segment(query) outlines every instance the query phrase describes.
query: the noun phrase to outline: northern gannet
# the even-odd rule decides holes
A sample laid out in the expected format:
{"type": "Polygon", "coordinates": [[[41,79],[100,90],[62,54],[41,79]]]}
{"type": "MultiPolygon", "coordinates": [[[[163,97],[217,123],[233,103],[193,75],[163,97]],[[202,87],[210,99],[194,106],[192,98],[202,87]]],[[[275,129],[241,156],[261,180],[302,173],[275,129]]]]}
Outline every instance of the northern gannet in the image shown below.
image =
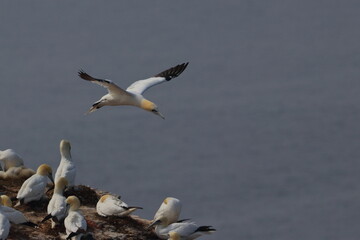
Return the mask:
{"type": "Polygon", "coordinates": [[[51,167],[47,164],[43,164],[38,167],[36,174],[33,175],[24,182],[21,187],[18,193],[16,198],[20,201],[19,202],[18,204],[27,203],[29,202],[38,200],[42,198],[44,194],[46,186],[47,186],[48,178],[53,182],[52,171],[51,167]]]}
{"type": "Polygon", "coordinates": [[[7,217],[0,211],[0,240],[4,240],[7,239],[10,229],[10,223],[7,217]]]}
{"type": "Polygon", "coordinates": [[[51,218],[52,223],[51,226],[53,228],[55,227],[57,223],[65,218],[67,210],[66,205],[66,199],[63,195],[63,193],[68,184],[67,178],[61,177],[55,184],[54,192],[50,201],[47,207],[47,211],[48,215],[41,221],[44,222],[51,218]]]}
{"type": "Polygon", "coordinates": [[[68,186],[73,186],[75,181],[76,171],[76,167],[74,162],[72,159],[70,151],[71,150],[71,146],[69,141],[65,140],[61,140],[60,144],[60,148],[61,158],[60,163],[56,171],[55,176],[55,183],[62,177],[66,178],[68,182],[68,186]]]}
{"type": "Polygon", "coordinates": [[[160,113],[156,104],[144,98],[142,94],[148,89],[153,86],[170,80],[180,75],[187,67],[188,63],[183,63],[171,68],[164,71],[152,77],[143,80],[139,80],[133,83],[125,90],[124,90],[111,81],[110,80],[94,78],[86,73],[82,69],[78,73],[79,77],[85,80],[95,83],[104,87],[108,89],[108,94],[104,95],[101,99],[94,103],[88,112],[90,113],[104,106],[109,106],[130,105],[138,107],[155,114],[163,118],[164,120],[164,116],[160,113]]]}
{"type": "Polygon", "coordinates": [[[11,167],[17,167],[25,165],[23,160],[14,150],[10,149],[5,149],[7,150],[0,151],[0,162],[3,162],[3,170],[6,171],[11,167]]]}
{"type": "Polygon", "coordinates": [[[79,209],[80,205],[80,200],[75,196],[70,196],[66,199],[66,203],[70,206],[69,209],[67,217],[65,218],[64,223],[66,229],[67,237],[66,239],[72,239],[72,238],[76,239],[76,240],[81,238],[82,234],[87,230],[87,225],[86,221],[84,217],[81,213],[79,209]]]}
{"type": "Polygon", "coordinates": [[[8,219],[11,223],[18,224],[26,225],[32,227],[37,227],[38,225],[27,220],[27,219],[24,215],[24,214],[17,210],[13,208],[12,207],[12,203],[9,197],[5,195],[1,195],[0,208],[0,212],[2,212],[8,219]]]}
{"type": "Polygon", "coordinates": [[[107,195],[102,196],[97,203],[96,208],[98,214],[102,216],[119,216],[121,217],[126,216],[133,212],[137,209],[143,209],[140,207],[128,206],[126,203],[121,200],[120,201],[120,197],[116,197],[112,195],[107,194],[107,195]]]}
{"type": "Polygon", "coordinates": [[[199,226],[192,222],[177,222],[171,224],[167,226],[163,225],[160,224],[156,226],[155,231],[155,232],[159,238],[163,239],[167,239],[172,236],[170,234],[171,232],[173,236],[179,235],[181,240],[192,240],[197,238],[205,234],[209,234],[217,230],[211,227],[213,226],[199,226]],[[172,232],[176,232],[177,234],[172,233],[172,232]]]}
{"type": "Polygon", "coordinates": [[[10,149],[7,149],[3,151],[0,151],[0,171],[1,169],[1,161],[3,164],[3,171],[5,171],[0,173],[0,179],[19,178],[27,178],[35,174],[35,171],[31,169],[24,166],[24,162],[21,156],[18,155],[14,150],[10,149]]]}
{"type": "Polygon", "coordinates": [[[162,203],[158,210],[157,211],[152,222],[148,227],[148,228],[154,225],[161,224],[168,225],[177,221],[178,221],[181,210],[181,204],[180,200],[172,197],[167,197],[162,203]]]}

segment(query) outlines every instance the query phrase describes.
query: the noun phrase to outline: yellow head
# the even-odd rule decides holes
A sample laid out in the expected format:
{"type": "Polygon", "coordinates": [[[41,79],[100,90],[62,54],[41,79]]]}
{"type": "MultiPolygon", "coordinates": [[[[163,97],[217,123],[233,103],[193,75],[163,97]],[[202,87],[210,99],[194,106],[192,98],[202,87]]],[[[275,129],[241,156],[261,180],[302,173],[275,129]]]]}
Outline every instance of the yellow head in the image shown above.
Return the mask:
{"type": "Polygon", "coordinates": [[[108,195],[103,195],[100,199],[99,201],[103,203],[105,201],[106,201],[107,198],[111,197],[111,195],[106,194],[108,195]]]}
{"type": "Polygon", "coordinates": [[[55,185],[55,187],[54,192],[61,193],[62,193],[67,186],[68,186],[68,182],[66,178],[64,177],[63,177],[59,178],[59,179],[55,185]]]}
{"type": "Polygon", "coordinates": [[[176,232],[172,231],[170,233],[169,231],[169,235],[168,233],[169,237],[168,240],[180,240],[181,238],[180,239],[180,234],[176,232]]]}
{"type": "Polygon", "coordinates": [[[12,202],[10,198],[6,195],[1,195],[0,199],[1,197],[1,199],[0,203],[5,206],[10,207],[12,207],[12,202]]]}
{"type": "Polygon", "coordinates": [[[67,158],[70,158],[71,156],[70,149],[71,151],[71,146],[69,141],[65,140],[61,140],[60,145],[60,151],[61,155],[67,158]]]}
{"type": "Polygon", "coordinates": [[[54,181],[52,175],[52,170],[50,166],[46,164],[43,164],[39,166],[37,170],[36,174],[43,176],[48,176],[53,183],[54,181]]]}
{"type": "Polygon", "coordinates": [[[66,200],[66,204],[70,205],[70,210],[74,211],[79,209],[80,205],[80,200],[75,196],[69,196],[66,200]]]}
{"type": "Polygon", "coordinates": [[[164,119],[164,116],[158,111],[158,107],[152,102],[146,99],[145,99],[141,100],[141,102],[140,107],[145,110],[153,113],[159,116],[164,119]]]}

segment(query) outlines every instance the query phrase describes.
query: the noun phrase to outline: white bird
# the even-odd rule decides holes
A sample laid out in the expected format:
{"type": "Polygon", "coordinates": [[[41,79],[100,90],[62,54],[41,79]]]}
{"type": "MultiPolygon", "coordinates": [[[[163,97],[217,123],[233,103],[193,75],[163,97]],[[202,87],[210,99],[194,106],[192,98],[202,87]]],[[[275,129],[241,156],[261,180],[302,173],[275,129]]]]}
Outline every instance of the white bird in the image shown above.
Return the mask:
{"type": "Polygon", "coordinates": [[[11,223],[25,225],[33,227],[37,227],[38,225],[29,221],[21,212],[11,207],[12,205],[12,203],[9,197],[5,195],[1,195],[0,208],[0,212],[4,214],[8,219],[11,223]]]}
{"type": "Polygon", "coordinates": [[[45,189],[47,185],[48,179],[49,178],[53,183],[52,170],[50,166],[46,164],[43,164],[38,167],[36,174],[33,175],[24,182],[21,187],[18,193],[16,198],[19,200],[19,204],[26,203],[33,201],[40,200],[44,195],[45,189]]]}
{"type": "Polygon", "coordinates": [[[35,171],[29,168],[27,168],[24,166],[20,166],[18,167],[10,167],[7,171],[2,174],[4,176],[0,177],[0,178],[7,179],[13,179],[22,178],[26,178],[26,179],[35,174],[35,171]]]}
{"type": "Polygon", "coordinates": [[[47,207],[47,211],[48,215],[41,221],[44,222],[51,218],[52,225],[51,223],[52,228],[54,228],[58,222],[62,220],[65,218],[67,210],[66,205],[66,199],[63,195],[63,193],[68,184],[67,178],[61,177],[55,184],[54,192],[50,201],[47,207]]]}
{"type": "Polygon", "coordinates": [[[142,209],[141,207],[129,206],[118,197],[116,197],[112,195],[107,194],[107,195],[102,196],[97,203],[96,208],[98,214],[102,216],[119,216],[121,217],[126,216],[133,212],[137,209],[142,209]]]}
{"type": "Polygon", "coordinates": [[[6,171],[11,167],[16,167],[23,166],[24,164],[24,162],[21,156],[18,155],[14,150],[10,149],[5,149],[7,150],[0,151],[0,162],[3,162],[3,167],[4,171],[6,171]]]}
{"type": "MultiPolygon", "coordinates": [[[[0,173],[0,179],[21,178],[27,178],[35,174],[34,170],[27,168],[24,166],[24,162],[21,156],[18,155],[14,150],[10,149],[7,149],[3,151],[0,151],[0,162],[3,162],[3,172],[0,173]]],[[[1,163],[0,166],[0,171],[2,170],[1,167],[1,163]]]]}
{"type": "Polygon", "coordinates": [[[74,236],[76,240],[81,238],[83,232],[84,234],[87,229],[87,225],[86,221],[84,217],[81,213],[79,209],[80,207],[80,200],[75,196],[70,196],[66,199],[66,203],[70,206],[67,217],[65,218],[64,223],[66,229],[67,237],[66,239],[72,239],[74,236]]]}
{"type": "Polygon", "coordinates": [[[55,182],[57,182],[61,177],[65,177],[66,178],[68,182],[68,186],[73,186],[75,182],[76,171],[76,167],[74,162],[72,159],[70,151],[71,150],[71,146],[69,141],[65,140],[61,140],[60,145],[60,150],[61,158],[60,163],[56,171],[55,176],[55,182]]]}
{"type": "Polygon", "coordinates": [[[166,225],[166,226],[177,221],[178,221],[182,206],[180,200],[172,197],[167,197],[162,203],[158,210],[157,211],[152,222],[148,227],[148,228],[154,225],[161,224],[166,225]]]}
{"type": "Polygon", "coordinates": [[[215,229],[210,226],[199,226],[192,222],[177,222],[171,224],[167,226],[161,224],[156,226],[155,231],[158,237],[162,239],[167,239],[172,236],[176,238],[177,237],[181,237],[177,239],[184,240],[192,240],[197,238],[205,234],[209,234],[217,230],[215,230],[215,229]],[[178,234],[176,234],[172,232],[176,232],[178,234]]]}
{"type": "Polygon", "coordinates": [[[180,75],[184,71],[188,64],[189,63],[183,63],[171,68],[164,71],[152,77],[143,80],[139,80],[133,83],[125,90],[124,90],[111,81],[110,80],[94,78],[81,70],[78,73],[81,78],[88,81],[95,83],[104,87],[108,89],[108,94],[104,95],[101,99],[94,103],[88,112],[90,113],[104,106],[109,106],[130,105],[138,107],[155,114],[163,118],[164,119],[163,115],[160,113],[156,104],[144,98],[142,94],[148,89],[153,86],[170,80],[180,75]]]}
{"type": "Polygon", "coordinates": [[[7,217],[0,211],[0,240],[5,240],[8,236],[10,229],[10,223],[7,217]]]}

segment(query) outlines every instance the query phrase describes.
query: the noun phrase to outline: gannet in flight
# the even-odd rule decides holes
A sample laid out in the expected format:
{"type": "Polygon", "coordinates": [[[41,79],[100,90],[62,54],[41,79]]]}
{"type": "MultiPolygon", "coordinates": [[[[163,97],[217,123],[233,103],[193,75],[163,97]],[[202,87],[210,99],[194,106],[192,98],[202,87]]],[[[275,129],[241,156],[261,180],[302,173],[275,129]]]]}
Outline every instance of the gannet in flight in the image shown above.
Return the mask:
{"type": "Polygon", "coordinates": [[[60,147],[61,158],[60,163],[56,171],[54,180],[56,184],[61,177],[65,177],[67,179],[69,187],[74,185],[75,181],[76,173],[76,167],[75,163],[72,159],[71,154],[71,146],[69,141],[65,140],[61,140],[59,149],[60,147]]]}
{"type": "Polygon", "coordinates": [[[142,209],[141,207],[129,206],[118,197],[116,197],[112,195],[107,194],[103,196],[102,196],[98,202],[96,206],[97,213],[102,216],[116,216],[123,217],[128,215],[133,212],[137,209],[142,209]]]}
{"type": "Polygon", "coordinates": [[[101,99],[94,103],[88,112],[90,113],[104,106],[109,106],[130,105],[138,107],[155,114],[163,118],[164,120],[164,116],[160,113],[156,104],[144,98],[142,94],[148,89],[153,86],[170,80],[180,75],[187,67],[188,63],[183,63],[171,68],[164,71],[152,77],[143,80],[139,80],[133,83],[125,90],[124,90],[111,81],[110,80],[94,78],[86,73],[82,69],[78,73],[79,77],[85,80],[95,83],[104,87],[108,89],[108,94],[104,95],[101,99]]]}

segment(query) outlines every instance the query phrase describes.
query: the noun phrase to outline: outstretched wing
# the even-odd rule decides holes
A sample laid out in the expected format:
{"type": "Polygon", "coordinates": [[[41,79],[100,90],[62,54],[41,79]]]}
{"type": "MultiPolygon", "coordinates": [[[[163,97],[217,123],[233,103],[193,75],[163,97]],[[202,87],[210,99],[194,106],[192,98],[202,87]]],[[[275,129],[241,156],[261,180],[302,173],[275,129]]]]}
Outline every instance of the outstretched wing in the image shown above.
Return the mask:
{"type": "Polygon", "coordinates": [[[137,94],[141,94],[145,91],[151,87],[164,82],[169,81],[174,78],[179,76],[186,68],[188,64],[188,62],[186,63],[180,64],[176,66],[166,70],[154,76],[147,79],[141,80],[139,80],[131,84],[126,90],[126,91],[137,94]]]}
{"type": "Polygon", "coordinates": [[[78,74],[80,78],[84,79],[85,80],[90,81],[99,85],[106,88],[111,95],[113,93],[119,95],[117,94],[121,94],[128,95],[128,93],[124,90],[117,86],[116,84],[109,80],[101,79],[94,78],[82,70],[79,70],[78,74]]]}

